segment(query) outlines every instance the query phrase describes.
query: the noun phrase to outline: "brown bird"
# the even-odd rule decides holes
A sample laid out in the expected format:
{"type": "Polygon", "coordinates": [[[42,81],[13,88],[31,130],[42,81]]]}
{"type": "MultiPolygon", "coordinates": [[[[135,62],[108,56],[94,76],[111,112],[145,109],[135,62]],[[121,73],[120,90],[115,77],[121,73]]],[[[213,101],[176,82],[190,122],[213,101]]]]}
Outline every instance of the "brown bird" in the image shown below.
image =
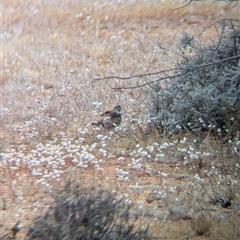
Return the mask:
{"type": "Polygon", "coordinates": [[[121,123],[122,118],[120,117],[122,116],[121,107],[118,105],[119,106],[115,106],[112,110],[108,111],[106,111],[102,114],[101,115],[101,119],[91,124],[97,126],[101,126],[108,129],[113,128],[120,125],[121,123]]]}

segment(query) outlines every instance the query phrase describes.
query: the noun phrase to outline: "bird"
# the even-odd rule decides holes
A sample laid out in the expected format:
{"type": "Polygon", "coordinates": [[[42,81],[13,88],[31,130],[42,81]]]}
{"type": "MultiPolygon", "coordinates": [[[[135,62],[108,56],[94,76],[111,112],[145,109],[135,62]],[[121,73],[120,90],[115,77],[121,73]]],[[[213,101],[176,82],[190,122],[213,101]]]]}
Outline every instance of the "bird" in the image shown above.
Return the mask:
{"type": "Polygon", "coordinates": [[[97,121],[92,123],[91,125],[100,126],[104,127],[104,128],[108,129],[116,127],[120,125],[122,120],[122,116],[121,107],[118,105],[111,110],[106,111],[100,115],[102,117],[97,121]]]}
{"type": "Polygon", "coordinates": [[[221,207],[225,208],[229,208],[227,207],[231,206],[231,199],[226,199],[226,200],[221,198],[217,198],[217,201],[220,202],[221,206],[221,207]]]}

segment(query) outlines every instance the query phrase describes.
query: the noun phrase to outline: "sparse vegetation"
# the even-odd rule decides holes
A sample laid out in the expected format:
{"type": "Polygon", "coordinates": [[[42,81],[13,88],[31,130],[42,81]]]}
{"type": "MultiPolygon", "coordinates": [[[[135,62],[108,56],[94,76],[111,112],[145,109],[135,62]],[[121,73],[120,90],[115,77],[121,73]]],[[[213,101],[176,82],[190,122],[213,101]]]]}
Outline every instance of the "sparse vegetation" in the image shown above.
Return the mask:
{"type": "Polygon", "coordinates": [[[210,214],[201,212],[199,213],[198,213],[192,222],[192,227],[194,231],[195,231],[197,235],[209,235],[213,224],[212,221],[214,220],[208,215],[210,214]]]}
{"type": "MultiPolygon", "coordinates": [[[[118,215],[123,209],[129,222],[136,219],[133,229],[131,223],[123,226],[137,234],[141,232],[139,227],[149,225],[148,230],[153,239],[194,239],[200,237],[210,239],[239,239],[239,213],[240,209],[239,182],[240,171],[239,154],[239,134],[235,134],[239,123],[237,114],[230,107],[221,116],[224,121],[217,122],[216,129],[212,129],[207,122],[207,128],[199,135],[193,132],[195,128],[185,123],[166,126],[157,121],[157,130],[148,125],[154,121],[154,114],[146,116],[150,102],[155,103],[146,93],[152,91],[151,86],[126,90],[116,89],[123,86],[134,86],[154,80],[156,76],[149,76],[148,72],[155,72],[172,68],[175,64],[197,64],[196,52],[200,62],[211,61],[210,47],[216,39],[221,51],[225,39],[219,40],[213,24],[223,17],[239,20],[239,2],[233,9],[231,4],[196,1],[185,7],[171,12],[176,6],[176,1],[126,1],[90,0],[86,1],[66,0],[59,2],[52,0],[39,2],[34,0],[29,3],[24,0],[11,0],[3,2],[3,30],[1,36],[3,51],[1,78],[2,103],[1,110],[1,165],[0,237],[11,236],[13,226],[20,221],[21,229],[16,234],[17,239],[31,238],[39,230],[43,228],[50,234],[55,234],[49,226],[63,227],[57,233],[78,235],[79,228],[70,229],[61,214],[53,217],[63,202],[68,209],[60,208],[60,212],[76,219],[76,223],[87,223],[82,217],[91,214],[77,199],[87,202],[92,201],[92,206],[100,214],[110,214],[115,221],[110,224],[106,218],[91,217],[93,222],[103,220],[103,225],[123,223],[118,215]],[[121,105],[123,114],[121,125],[109,131],[100,127],[90,126],[98,115],[116,105],[121,105]],[[65,179],[81,181],[81,192],[75,184],[52,198],[54,191],[64,184],[65,179]],[[109,79],[102,81],[93,81],[94,78],[101,78],[105,76],[131,76],[141,73],[145,74],[143,78],[137,77],[130,80],[109,79]],[[185,63],[174,53],[167,52],[166,49],[177,49],[185,58],[185,63]],[[203,213],[203,218],[210,219],[210,224],[199,224],[199,213],[203,213]],[[81,214],[72,215],[73,205],[80,209],[81,214]],[[202,48],[205,52],[193,51],[189,45],[202,48]],[[178,128],[178,134],[161,134],[178,128]],[[103,191],[91,187],[99,184],[105,187],[103,191]],[[106,199],[106,208],[102,206],[100,198],[106,199]],[[202,41],[198,43],[199,35],[203,30],[202,41]],[[109,204],[116,199],[116,205],[109,204]],[[55,220],[56,216],[60,221],[59,225],[55,220]],[[33,222],[37,215],[39,221],[33,222]],[[184,48],[178,49],[181,44],[184,48]]],[[[230,63],[225,74],[234,81],[222,83],[227,85],[229,105],[234,102],[230,87],[238,89],[239,76],[238,63],[233,61],[233,67],[230,63]]],[[[185,84],[179,80],[179,86],[171,86],[175,89],[181,88],[179,93],[182,97],[185,84]]],[[[213,65],[210,74],[218,77],[216,69],[213,65]]],[[[218,36],[229,36],[227,30],[218,36]]],[[[188,81],[194,79],[195,75],[189,74],[188,81]]],[[[223,29],[231,28],[228,22],[223,29]]],[[[176,83],[173,79],[165,84],[176,83]]],[[[205,91],[213,91],[209,86],[205,91]]],[[[179,109],[178,116],[183,116],[179,109]]],[[[89,232],[80,231],[81,235],[89,232]]],[[[89,226],[94,227],[91,221],[89,226]]],[[[194,93],[194,88],[189,87],[194,93]]]]}
{"type": "Polygon", "coordinates": [[[52,240],[59,239],[110,239],[114,240],[121,239],[134,239],[138,240],[143,239],[151,239],[147,235],[147,227],[144,229],[137,228],[133,223],[137,220],[132,218],[130,212],[131,206],[122,199],[117,199],[114,193],[102,188],[90,188],[85,189],[79,186],[80,183],[67,181],[64,186],[63,190],[58,190],[55,194],[55,200],[53,204],[44,215],[38,216],[28,232],[26,239],[48,239],[52,240]]]}
{"type": "Polygon", "coordinates": [[[176,77],[171,80],[160,84],[158,87],[156,82],[150,92],[150,102],[149,115],[152,120],[149,124],[155,125],[166,134],[174,134],[182,131],[186,131],[190,130],[199,134],[205,132],[217,133],[221,137],[225,137],[228,139],[233,139],[240,128],[240,90],[239,86],[240,82],[240,69],[239,65],[240,57],[240,20],[222,20],[214,24],[218,35],[217,39],[212,41],[207,47],[203,46],[197,39],[194,45],[194,39],[188,37],[188,47],[193,49],[192,55],[183,56],[183,60],[178,63],[176,77]],[[235,57],[235,59],[230,58],[235,57]]]}

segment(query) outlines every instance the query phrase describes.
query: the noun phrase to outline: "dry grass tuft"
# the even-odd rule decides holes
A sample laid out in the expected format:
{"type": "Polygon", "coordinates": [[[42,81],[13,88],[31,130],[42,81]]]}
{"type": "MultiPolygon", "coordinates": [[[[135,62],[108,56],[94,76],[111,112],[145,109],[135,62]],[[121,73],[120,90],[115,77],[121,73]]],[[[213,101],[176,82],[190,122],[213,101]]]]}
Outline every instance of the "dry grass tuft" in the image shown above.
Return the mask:
{"type": "Polygon", "coordinates": [[[213,222],[212,224],[213,219],[210,215],[209,213],[203,212],[198,212],[192,221],[191,224],[193,230],[196,234],[197,235],[209,235],[211,231],[211,229],[213,225],[213,222]]]}

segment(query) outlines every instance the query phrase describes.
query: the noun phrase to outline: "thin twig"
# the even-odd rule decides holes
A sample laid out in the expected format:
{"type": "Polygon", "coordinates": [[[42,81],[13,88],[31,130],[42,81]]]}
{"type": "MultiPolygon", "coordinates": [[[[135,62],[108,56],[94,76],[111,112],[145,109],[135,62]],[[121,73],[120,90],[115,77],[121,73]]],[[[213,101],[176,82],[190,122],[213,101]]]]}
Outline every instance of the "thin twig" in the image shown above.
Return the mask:
{"type": "Polygon", "coordinates": [[[111,79],[125,80],[129,80],[133,78],[140,78],[146,76],[150,76],[173,71],[176,72],[176,70],[181,70],[182,72],[178,74],[174,74],[173,76],[167,76],[153,80],[149,82],[144,83],[139,85],[127,87],[117,87],[111,88],[115,90],[124,89],[133,89],[143,87],[150,84],[162,81],[163,80],[169,79],[173,79],[184,75],[188,73],[189,72],[191,72],[201,68],[205,68],[213,65],[217,65],[227,61],[231,61],[233,60],[240,59],[240,55],[236,55],[238,56],[234,56],[230,57],[220,60],[197,66],[190,66],[186,65],[185,67],[181,67],[175,68],[170,69],[157,72],[143,74],[135,75],[127,77],[123,77],[111,76],[107,77],[99,78],[94,79],[95,81],[111,79]]]}
{"type": "Polygon", "coordinates": [[[151,72],[143,74],[129,76],[127,77],[111,76],[99,78],[92,79],[95,81],[97,81],[111,79],[128,80],[135,78],[142,78],[142,77],[155,75],[167,72],[179,70],[183,70],[186,68],[182,67],[176,67],[178,68],[174,68],[160,71],[156,72],[151,72]]]}
{"type": "Polygon", "coordinates": [[[181,74],[177,74],[172,76],[168,76],[157,79],[154,80],[149,82],[134,86],[126,87],[122,87],[112,88],[113,90],[126,89],[133,89],[143,87],[153,83],[159,82],[163,80],[170,79],[185,75],[186,74],[191,70],[187,70],[184,72],[179,73],[181,74]]]}
{"type": "Polygon", "coordinates": [[[171,13],[174,11],[181,9],[189,5],[189,3],[190,5],[193,0],[190,0],[188,3],[180,7],[176,8],[172,10],[171,9],[171,13]]]}

